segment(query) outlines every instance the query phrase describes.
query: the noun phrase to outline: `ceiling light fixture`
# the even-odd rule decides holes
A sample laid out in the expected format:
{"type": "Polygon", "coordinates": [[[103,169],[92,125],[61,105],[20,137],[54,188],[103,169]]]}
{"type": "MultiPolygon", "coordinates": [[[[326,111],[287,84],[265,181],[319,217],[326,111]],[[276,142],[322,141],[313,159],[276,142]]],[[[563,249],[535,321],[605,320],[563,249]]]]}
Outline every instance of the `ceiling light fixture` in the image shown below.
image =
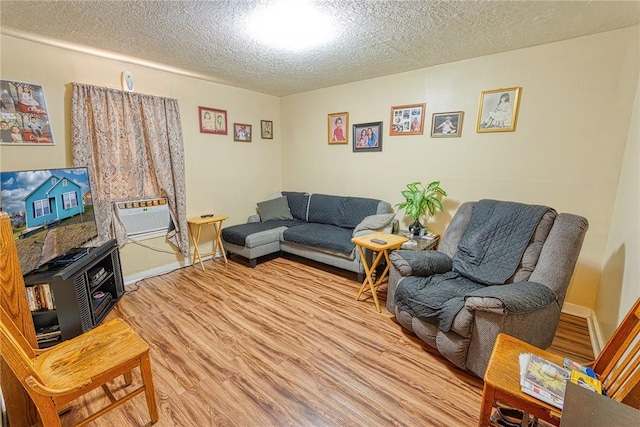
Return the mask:
{"type": "Polygon", "coordinates": [[[305,50],[325,44],[338,35],[338,26],[334,23],[334,19],[307,1],[301,0],[279,0],[264,7],[256,9],[246,22],[246,29],[251,37],[261,44],[274,48],[295,51],[305,50]]]}

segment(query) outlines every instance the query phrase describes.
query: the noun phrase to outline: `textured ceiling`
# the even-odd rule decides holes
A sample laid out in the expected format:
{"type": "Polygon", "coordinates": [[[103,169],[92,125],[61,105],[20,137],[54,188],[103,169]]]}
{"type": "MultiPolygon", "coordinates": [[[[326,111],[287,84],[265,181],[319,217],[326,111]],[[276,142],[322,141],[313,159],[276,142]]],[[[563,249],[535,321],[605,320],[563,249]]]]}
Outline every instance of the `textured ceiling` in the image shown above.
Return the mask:
{"type": "Polygon", "coordinates": [[[1,0],[0,5],[1,33],[36,40],[48,40],[97,49],[166,66],[208,80],[278,96],[286,95],[542,44],[633,26],[640,23],[640,1],[396,1],[340,0],[312,1],[334,18],[343,32],[330,44],[301,53],[266,48],[248,37],[242,25],[254,9],[274,1],[244,0],[188,1],[13,1],[1,0]]]}

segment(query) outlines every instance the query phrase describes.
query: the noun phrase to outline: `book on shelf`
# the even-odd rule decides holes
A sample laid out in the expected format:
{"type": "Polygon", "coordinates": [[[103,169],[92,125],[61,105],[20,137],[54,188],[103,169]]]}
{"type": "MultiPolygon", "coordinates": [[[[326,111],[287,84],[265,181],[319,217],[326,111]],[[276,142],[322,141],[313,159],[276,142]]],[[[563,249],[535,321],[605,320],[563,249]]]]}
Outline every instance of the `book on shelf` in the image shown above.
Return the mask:
{"type": "Polygon", "coordinates": [[[51,291],[49,283],[43,283],[27,287],[26,291],[29,308],[32,312],[51,310],[56,309],[53,294],[51,291]]]}
{"type": "Polygon", "coordinates": [[[522,391],[527,394],[562,410],[567,380],[598,393],[603,394],[602,384],[596,377],[592,370],[569,359],[565,359],[563,367],[531,353],[520,354],[520,381],[522,391]]]}

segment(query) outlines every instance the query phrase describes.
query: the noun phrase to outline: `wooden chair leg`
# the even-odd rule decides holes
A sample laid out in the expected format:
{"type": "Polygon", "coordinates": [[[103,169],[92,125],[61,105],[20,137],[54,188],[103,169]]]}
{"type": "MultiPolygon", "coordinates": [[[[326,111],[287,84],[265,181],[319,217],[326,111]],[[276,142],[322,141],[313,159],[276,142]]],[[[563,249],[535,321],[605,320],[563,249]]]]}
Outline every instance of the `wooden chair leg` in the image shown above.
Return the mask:
{"type": "Polygon", "coordinates": [[[128,386],[132,384],[133,382],[133,376],[131,370],[123,375],[124,383],[125,381],[125,386],[128,386]]]}
{"type": "Polygon", "coordinates": [[[31,395],[41,420],[41,425],[48,427],[60,427],[62,426],[59,415],[58,409],[55,404],[52,398],[47,397],[43,396],[37,396],[31,395]]]}
{"type": "Polygon", "coordinates": [[[149,413],[152,423],[157,422],[159,418],[154,385],[153,382],[150,360],[148,352],[143,354],[140,361],[140,366],[142,381],[145,388],[145,395],[149,413]]]}
{"type": "Polygon", "coordinates": [[[495,389],[491,386],[486,383],[485,382],[483,390],[481,406],[480,414],[479,427],[486,427],[490,426],[490,419],[493,407],[495,403],[495,389]]]}

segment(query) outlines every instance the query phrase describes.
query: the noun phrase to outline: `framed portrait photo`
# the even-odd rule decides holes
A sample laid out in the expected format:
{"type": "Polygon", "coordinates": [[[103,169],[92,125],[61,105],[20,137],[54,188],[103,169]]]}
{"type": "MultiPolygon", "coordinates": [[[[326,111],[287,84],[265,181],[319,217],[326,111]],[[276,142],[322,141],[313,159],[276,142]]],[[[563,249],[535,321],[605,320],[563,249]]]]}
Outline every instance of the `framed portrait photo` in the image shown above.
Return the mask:
{"type": "Polygon", "coordinates": [[[245,142],[252,142],[252,126],[248,124],[238,123],[234,123],[234,141],[245,142]]]}
{"type": "Polygon", "coordinates": [[[341,112],[339,113],[334,113],[328,114],[328,144],[348,144],[348,125],[349,116],[348,112],[341,112]]]}
{"type": "Polygon", "coordinates": [[[416,104],[397,106],[391,107],[390,128],[389,133],[391,136],[398,135],[419,135],[423,134],[425,110],[427,104],[421,103],[423,104],[416,104]]]}
{"type": "Polygon", "coordinates": [[[43,86],[38,84],[9,80],[0,80],[0,145],[16,145],[20,146],[31,145],[55,145],[51,124],[49,120],[48,111],[43,86]]]}
{"type": "Polygon", "coordinates": [[[458,111],[456,112],[438,113],[434,113],[432,117],[431,133],[431,137],[461,137],[464,111],[458,111]]]}
{"type": "Polygon", "coordinates": [[[261,138],[264,139],[273,139],[273,121],[261,120],[261,138]]]}
{"type": "Polygon", "coordinates": [[[221,135],[228,135],[227,126],[227,111],[223,110],[199,106],[199,113],[200,133],[216,134],[221,135]]]}
{"type": "Polygon", "coordinates": [[[383,122],[369,122],[371,123],[354,124],[352,127],[353,152],[377,152],[382,151],[382,142],[383,122]]]}
{"type": "Polygon", "coordinates": [[[478,133],[493,132],[504,132],[515,131],[517,122],[522,87],[511,87],[485,91],[481,92],[476,129],[478,133]]]}

